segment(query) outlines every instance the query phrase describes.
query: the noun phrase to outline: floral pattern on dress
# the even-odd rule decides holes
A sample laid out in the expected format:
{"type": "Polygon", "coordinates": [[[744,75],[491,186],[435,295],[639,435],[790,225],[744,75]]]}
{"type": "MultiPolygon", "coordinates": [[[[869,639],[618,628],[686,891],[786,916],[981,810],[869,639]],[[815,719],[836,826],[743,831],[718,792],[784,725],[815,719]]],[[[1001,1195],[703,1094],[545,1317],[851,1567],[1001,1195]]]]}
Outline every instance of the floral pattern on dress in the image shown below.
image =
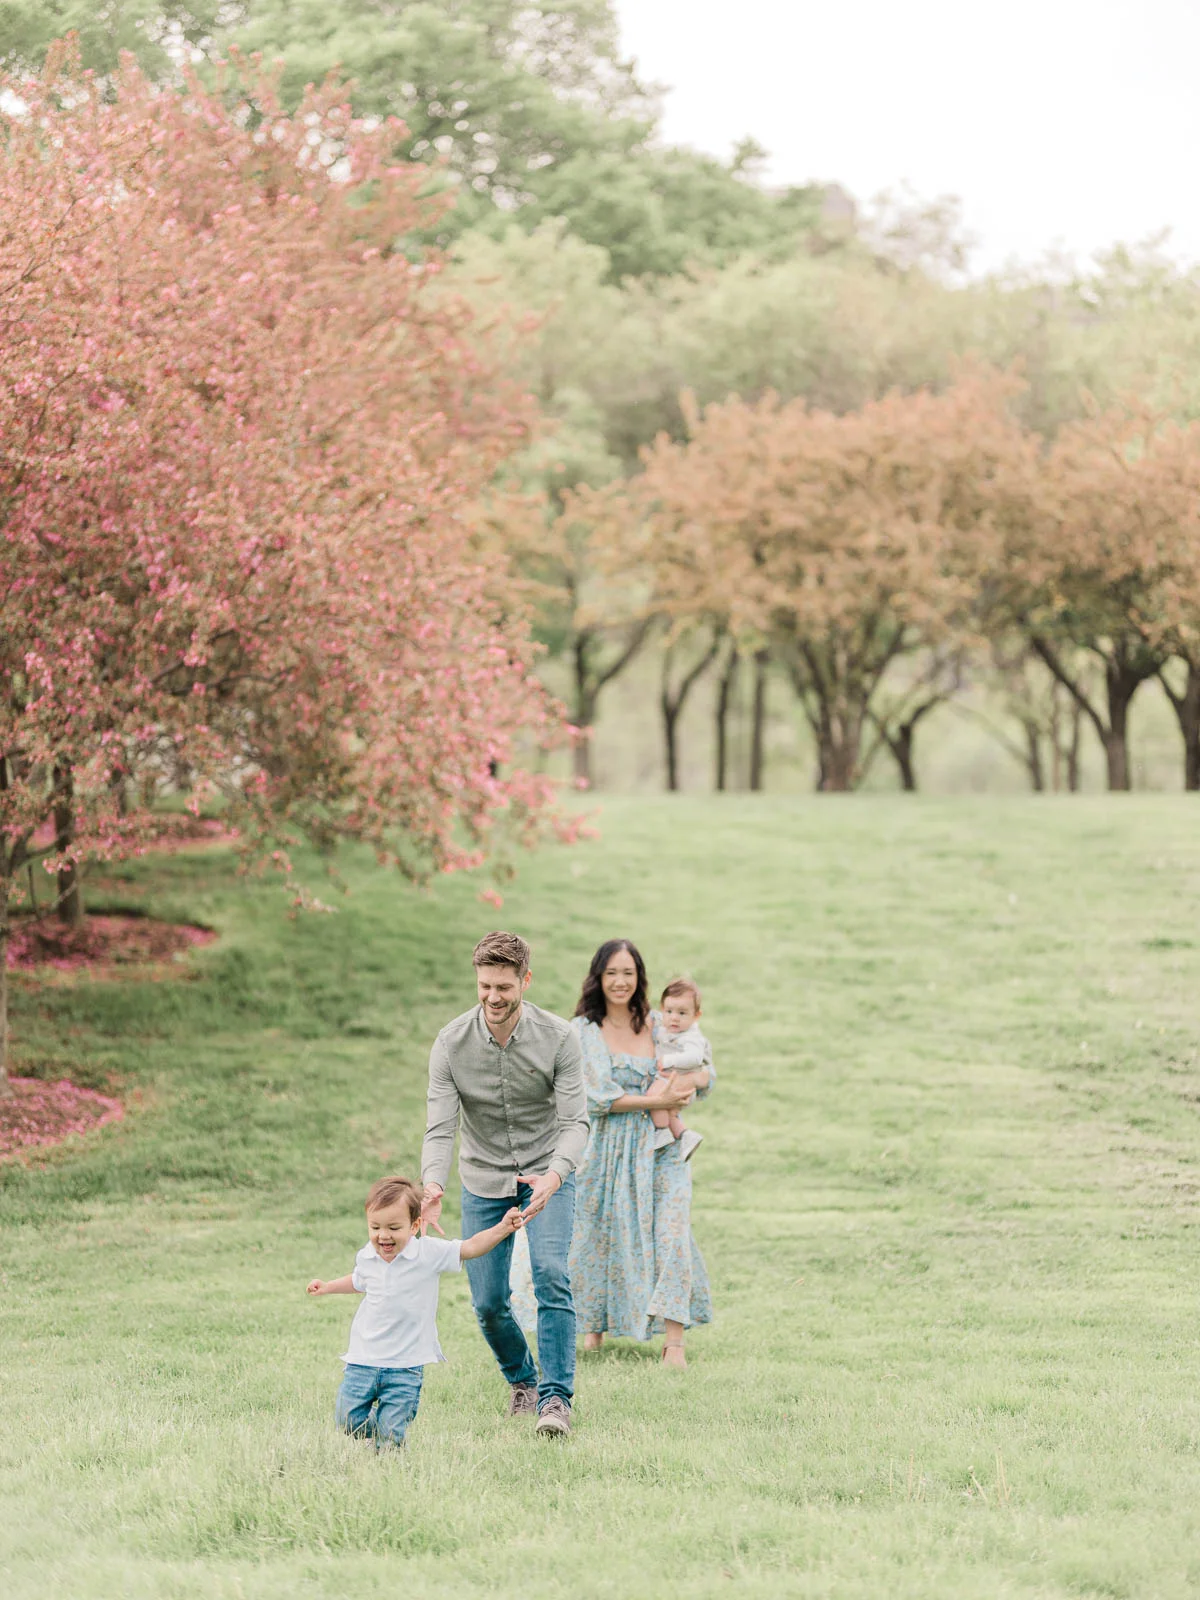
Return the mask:
{"type": "MultiPolygon", "coordinates": [[[[691,1168],[683,1159],[678,1140],[655,1152],[655,1130],[648,1111],[609,1113],[609,1107],[620,1095],[645,1093],[657,1072],[654,1058],[611,1053],[597,1024],[576,1017],[583,1055],[591,1130],[587,1152],[577,1174],[576,1209],[570,1271],[580,1333],[602,1332],[644,1340],[662,1332],[664,1319],[688,1326],[711,1322],[713,1313],[708,1274],[690,1228],[691,1168]]],[[[660,1014],[650,1013],[656,1043],[661,1026],[660,1014]]]]}

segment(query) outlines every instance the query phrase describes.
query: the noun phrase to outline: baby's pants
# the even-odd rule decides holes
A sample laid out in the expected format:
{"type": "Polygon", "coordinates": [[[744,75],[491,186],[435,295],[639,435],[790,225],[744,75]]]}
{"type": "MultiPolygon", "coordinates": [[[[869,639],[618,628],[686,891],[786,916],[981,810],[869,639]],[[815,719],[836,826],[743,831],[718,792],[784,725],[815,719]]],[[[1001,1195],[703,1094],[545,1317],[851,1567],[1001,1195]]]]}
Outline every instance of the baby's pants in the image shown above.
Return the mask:
{"type": "Polygon", "coordinates": [[[348,1363],[337,1396],[335,1414],[338,1427],[355,1436],[374,1440],[377,1445],[388,1443],[403,1446],[408,1425],[417,1413],[423,1376],[423,1367],[377,1368],[348,1363]]]}

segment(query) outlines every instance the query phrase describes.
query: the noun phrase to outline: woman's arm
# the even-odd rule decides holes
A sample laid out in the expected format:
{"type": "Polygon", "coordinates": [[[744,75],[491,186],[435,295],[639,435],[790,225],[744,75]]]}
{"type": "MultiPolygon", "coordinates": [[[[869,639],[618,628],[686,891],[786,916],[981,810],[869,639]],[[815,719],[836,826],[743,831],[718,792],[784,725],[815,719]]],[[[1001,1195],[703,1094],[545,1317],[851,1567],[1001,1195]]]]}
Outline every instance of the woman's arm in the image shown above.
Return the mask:
{"type": "Polygon", "coordinates": [[[663,1080],[662,1087],[654,1087],[646,1094],[623,1094],[612,1101],[608,1108],[609,1113],[679,1109],[689,1103],[694,1091],[692,1086],[678,1086],[669,1080],[663,1080]]]}
{"type": "Polygon", "coordinates": [[[308,1284],[306,1293],[312,1295],[347,1293],[360,1293],[354,1286],[352,1273],[336,1280],[324,1281],[317,1279],[313,1280],[308,1284]]]}
{"type": "Polygon", "coordinates": [[[710,1085],[711,1077],[709,1068],[705,1065],[677,1067],[669,1061],[660,1062],[660,1071],[665,1075],[675,1075],[681,1077],[686,1083],[690,1091],[706,1089],[710,1085]]]}

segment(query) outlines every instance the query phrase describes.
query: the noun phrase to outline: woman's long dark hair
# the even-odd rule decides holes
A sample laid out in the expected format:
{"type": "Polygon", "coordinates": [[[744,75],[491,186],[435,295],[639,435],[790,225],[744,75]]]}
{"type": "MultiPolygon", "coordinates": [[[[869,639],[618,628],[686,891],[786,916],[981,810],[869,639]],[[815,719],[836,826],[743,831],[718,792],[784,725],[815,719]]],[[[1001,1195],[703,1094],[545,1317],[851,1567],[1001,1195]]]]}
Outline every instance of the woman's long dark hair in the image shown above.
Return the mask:
{"type": "Polygon", "coordinates": [[[645,965],[638,949],[627,939],[612,939],[601,945],[593,957],[583,984],[575,1015],[584,1017],[596,1024],[602,1023],[606,1014],[606,1003],[602,988],[601,979],[611,958],[619,952],[627,952],[633,960],[637,979],[634,993],[630,998],[629,1007],[635,1033],[640,1033],[645,1026],[649,1008],[647,977],[645,965]]]}

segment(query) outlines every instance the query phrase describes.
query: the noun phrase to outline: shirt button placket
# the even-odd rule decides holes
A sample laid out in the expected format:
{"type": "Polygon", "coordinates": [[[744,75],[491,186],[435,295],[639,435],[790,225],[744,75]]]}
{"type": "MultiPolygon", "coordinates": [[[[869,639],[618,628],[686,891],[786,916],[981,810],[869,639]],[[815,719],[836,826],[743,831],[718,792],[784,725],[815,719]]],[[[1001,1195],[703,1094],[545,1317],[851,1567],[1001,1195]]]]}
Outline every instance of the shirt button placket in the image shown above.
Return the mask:
{"type": "Polygon", "coordinates": [[[511,1111],[509,1101],[508,1067],[507,1048],[497,1045],[500,1059],[500,1076],[501,1092],[505,1116],[505,1130],[511,1158],[515,1166],[519,1168],[519,1164],[513,1144],[513,1131],[511,1111]]]}

